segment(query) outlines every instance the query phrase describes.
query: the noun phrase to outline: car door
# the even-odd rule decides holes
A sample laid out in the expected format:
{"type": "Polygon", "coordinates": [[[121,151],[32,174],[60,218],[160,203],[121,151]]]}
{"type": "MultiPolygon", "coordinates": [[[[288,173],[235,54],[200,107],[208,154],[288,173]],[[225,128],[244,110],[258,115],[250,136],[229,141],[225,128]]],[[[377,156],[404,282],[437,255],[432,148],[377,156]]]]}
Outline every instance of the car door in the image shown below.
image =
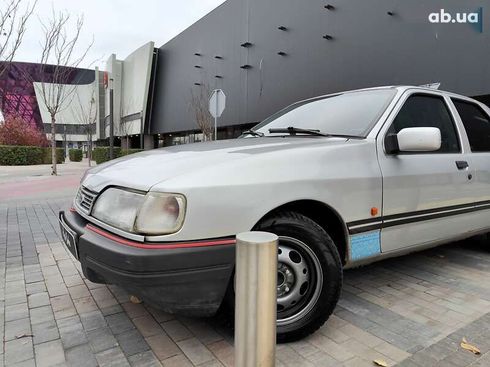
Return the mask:
{"type": "Polygon", "coordinates": [[[462,217],[464,213],[473,203],[471,191],[473,178],[469,160],[469,154],[463,150],[460,129],[448,105],[448,100],[438,92],[407,91],[401,100],[392,118],[383,128],[378,136],[378,158],[383,178],[383,225],[381,233],[381,242],[382,252],[394,251],[414,246],[419,246],[443,242],[455,237],[466,230],[462,217]],[[397,133],[401,130],[409,127],[435,127],[441,130],[442,145],[438,151],[430,152],[387,154],[385,148],[385,139],[388,134],[397,133]]]}
{"type": "Polygon", "coordinates": [[[476,231],[483,230],[490,231],[490,116],[487,108],[473,101],[460,98],[450,98],[453,104],[466,133],[468,139],[471,152],[471,164],[475,171],[473,188],[474,202],[474,212],[471,219],[472,229],[476,231]]]}

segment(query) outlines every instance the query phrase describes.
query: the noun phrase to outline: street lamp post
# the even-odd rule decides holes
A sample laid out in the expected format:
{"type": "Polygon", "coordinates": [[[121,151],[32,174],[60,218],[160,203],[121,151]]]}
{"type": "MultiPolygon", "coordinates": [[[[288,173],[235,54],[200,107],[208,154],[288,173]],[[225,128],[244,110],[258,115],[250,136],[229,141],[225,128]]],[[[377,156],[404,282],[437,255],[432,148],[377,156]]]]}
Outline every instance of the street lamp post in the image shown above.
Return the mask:
{"type": "Polygon", "coordinates": [[[66,124],[63,124],[63,132],[64,148],[64,155],[65,159],[66,159],[68,151],[67,143],[67,139],[66,124]]]}
{"type": "Polygon", "coordinates": [[[114,92],[113,85],[114,79],[110,77],[109,88],[110,95],[109,98],[110,120],[110,134],[109,141],[110,145],[109,156],[110,160],[114,159],[114,92]]]}

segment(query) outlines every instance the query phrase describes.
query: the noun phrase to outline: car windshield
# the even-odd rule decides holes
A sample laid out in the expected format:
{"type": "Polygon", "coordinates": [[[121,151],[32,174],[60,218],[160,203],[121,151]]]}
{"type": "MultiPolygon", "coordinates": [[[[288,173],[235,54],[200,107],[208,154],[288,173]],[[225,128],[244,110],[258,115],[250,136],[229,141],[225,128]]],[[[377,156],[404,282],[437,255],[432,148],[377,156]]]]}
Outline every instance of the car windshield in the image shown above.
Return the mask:
{"type": "Polygon", "coordinates": [[[350,135],[360,137],[366,137],[384,111],[392,100],[396,92],[394,88],[349,92],[296,103],[278,112],[254,127],[253,131],[269,136],[285,135],[285,133],[272,132],[268,130],[293,127],[297,128],[315,130],[325,134],[338,135],[350,135]]]}

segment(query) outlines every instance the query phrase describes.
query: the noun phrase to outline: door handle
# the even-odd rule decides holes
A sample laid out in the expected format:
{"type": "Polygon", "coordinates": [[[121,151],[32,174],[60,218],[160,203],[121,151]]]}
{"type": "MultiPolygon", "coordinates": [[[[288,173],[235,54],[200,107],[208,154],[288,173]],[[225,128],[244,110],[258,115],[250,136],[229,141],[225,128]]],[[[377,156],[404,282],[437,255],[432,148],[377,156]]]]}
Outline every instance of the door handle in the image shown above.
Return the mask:
{"type": "Polygon", "coordinates": [[[461,170],[465,169],[469,167],[469,165],[467,161],[457,161],[455,162],[458,169],[461,170]]]}

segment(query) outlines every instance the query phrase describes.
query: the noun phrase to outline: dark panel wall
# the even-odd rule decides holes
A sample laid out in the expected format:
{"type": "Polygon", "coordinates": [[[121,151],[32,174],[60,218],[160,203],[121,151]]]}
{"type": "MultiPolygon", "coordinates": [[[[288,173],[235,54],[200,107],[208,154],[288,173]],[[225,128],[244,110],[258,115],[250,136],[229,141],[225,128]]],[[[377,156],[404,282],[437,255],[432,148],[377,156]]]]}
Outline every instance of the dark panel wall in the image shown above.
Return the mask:
{"type": "Polygon", "coordinates": [[[486,29],[490,24],[490,0],[403,0],[330,0],[229,0],[221,6],[165,45],[160,48],[153,116],[152,133],[164,133],[197,129],[189,104],[191,90],[201,88],[193,83],[207,84],[211,89],[222,88],[228,96],[227,108],[220,122],[221,127],[259,121],[277,110],[297,100],[337,91],[382,85],[442,82],[442,89],[473,96],[490,94],[490,32],[486,29]],[[471,24],[430,24],[427,16],[442,9],[451,13],[475,11],[483,7],[483,33],[478,32],[471,24]],[[254,44],[249,48],[239,47],[246,40],[254,44]],[[248,63],[253,67],[246,71],[239,67],[248,63]],[[336,8],[330,11],[324,7],[328,2],[336,8]],[[328,41],[322,37],[328,34],[334,38],[328,41]],[[279,51],[287,52],[287,56],[278,56],[279,51]],[[287,27],[286,31],[278,30],[279,25],[287,27]],[[223,79],[216,79],[214,75],[222,75],[223,79]],[[222,56],[223,60],[215,59],[216,55],[222,56]],[[195,65],[203,66],[198,70],[195,65]]]}

